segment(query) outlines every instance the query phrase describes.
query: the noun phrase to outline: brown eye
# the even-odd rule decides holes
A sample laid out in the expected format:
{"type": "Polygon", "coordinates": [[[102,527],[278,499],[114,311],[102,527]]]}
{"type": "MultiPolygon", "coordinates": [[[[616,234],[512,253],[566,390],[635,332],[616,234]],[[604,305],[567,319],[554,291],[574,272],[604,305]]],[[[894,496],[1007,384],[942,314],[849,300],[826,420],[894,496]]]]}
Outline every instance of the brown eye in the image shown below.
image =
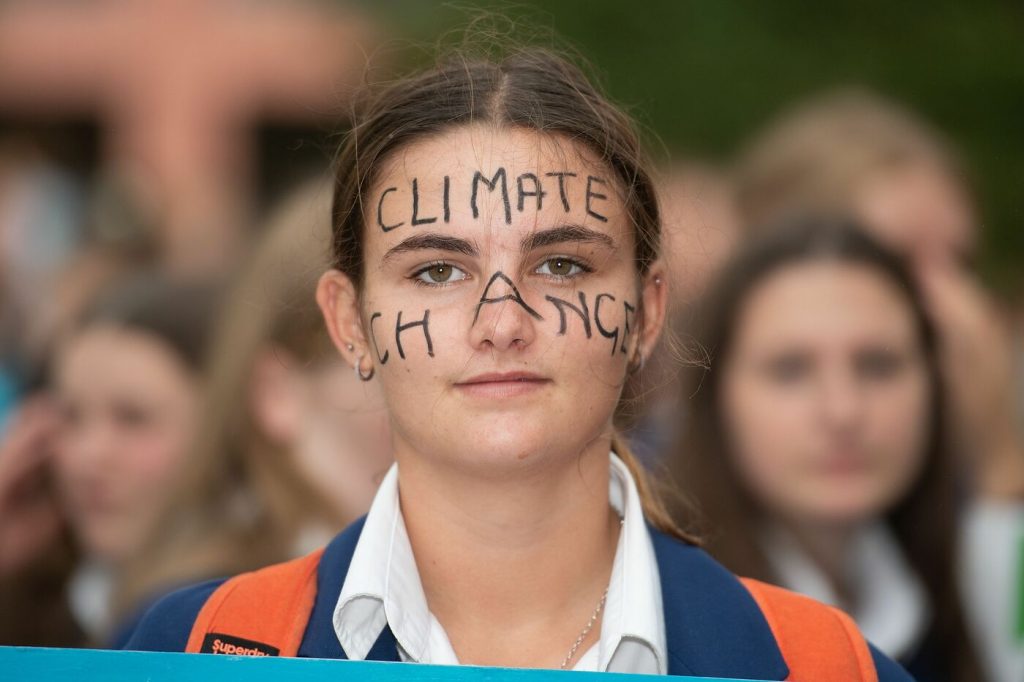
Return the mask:
{"type": "Polygon", "coordinates": [[[448,281],[452,274],[452,266],[447,264],[438,264],[430,268],[428,272],[432,281],[440,283],[448,281]]]}
{"type": "Polygon", "coordinates": [[[573,265],[564,259],[552,259],[549,263],[549,269],[552,274],[565,276],[569,274],[573,265]]]}
{"type": "Polygon", "coordinates": [[[555,257],[544,261],[537,270],[538,273],[544,274],[556,277],[569,277],[574,276],[584,271],[583,267],[576,262],[568,258],[560,257],[555,257]]]}
{"type": "Polygon", "coordinates": [[[457,267],[447,263],[439,262],[424,268],[416,273],[414,278],[420,282],[427,285],[443,285],[452,283],[466,278],[466,274],[457,267]]]}

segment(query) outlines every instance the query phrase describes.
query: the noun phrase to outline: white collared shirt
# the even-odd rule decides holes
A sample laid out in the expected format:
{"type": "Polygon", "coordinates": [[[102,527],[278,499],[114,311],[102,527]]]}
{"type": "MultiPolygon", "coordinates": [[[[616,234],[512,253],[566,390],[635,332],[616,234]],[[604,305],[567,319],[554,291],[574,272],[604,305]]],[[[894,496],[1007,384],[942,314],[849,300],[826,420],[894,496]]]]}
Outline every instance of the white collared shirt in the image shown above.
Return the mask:
{"type": "MultiPolygon", "coordinates": [[[[445,631],[429,609],[421,583],[399,503],[397,463],[384,478],[368,514],[333,615],[334,628],[340,644],[351,660],[363,660],[387,624],[396,637],[400,657],[405,661],[446,665],[460,664],[445,631]]],[[[659,572],[653,546],[645,521],[636,485],[626,465],[611,452],[610,503],[624,519],[606,597],[599,642],[586,651],[574,666],[575,670],[657,674],[667,674],[667,649],[659,572]]]]}
{"type": "MultiPolygon", "coordinates": [[[[924,586],[908,563],[896,539],[886,525],[880,522],[861,529],[856,535],[850,554],[845,561],[856,595],[856,601],[849,612],[866,638],[891,658],[899,659],[911,655],[922,640],[931,622],[931,609],[924,586]]],[[[822,570],[800,547],[788,532],[778,526],[765,529],[762,537],[764,549],[783,586],[827,604],[841,608],[839,596],[822,570]]]]}
{"type": "Polygon", "coordinates": [[[116,579],[114,571],[108,566],[97,560],[87,558],[77,566],[71,575],[67,591],[68,605],[75,622],[93,641],[100,642],[106,641],[114,624],[113,602],[116,579]]]}

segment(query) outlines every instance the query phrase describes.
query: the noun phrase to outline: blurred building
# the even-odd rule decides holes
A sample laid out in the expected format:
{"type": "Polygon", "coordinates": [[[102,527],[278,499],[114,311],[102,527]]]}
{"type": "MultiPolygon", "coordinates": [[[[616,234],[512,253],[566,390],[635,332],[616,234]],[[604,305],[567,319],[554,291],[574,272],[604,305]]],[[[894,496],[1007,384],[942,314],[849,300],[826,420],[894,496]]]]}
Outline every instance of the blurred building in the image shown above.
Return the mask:
{"type": "Polygon", "coordinates": [[[99,132],[100,171],[117,185],[152,223],[166,260],[176,268],[213,270],[230,259],[250,223],[257,175],[254,128],[267,120],[294,125],[315,126],[334,121],[344,109],[346,95],[361,76],[371,35],[369,20],[343,4],[297,0],[103,0],[75,2],[56,0],[16,0],[0,4],[0,121],[91,121],[99,132]]]}

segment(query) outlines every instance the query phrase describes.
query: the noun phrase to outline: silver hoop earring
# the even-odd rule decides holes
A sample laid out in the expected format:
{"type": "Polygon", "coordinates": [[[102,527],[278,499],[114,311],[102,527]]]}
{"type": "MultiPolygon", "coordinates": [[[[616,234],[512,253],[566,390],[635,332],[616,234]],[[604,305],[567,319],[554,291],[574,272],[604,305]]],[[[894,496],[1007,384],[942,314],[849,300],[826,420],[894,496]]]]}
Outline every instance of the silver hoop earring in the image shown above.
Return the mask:
{"type": "Polygon", "coordinates": [[[353,368],[356,376],[360,381],[367,382],[373,378],[375,373],[375,368],[373,365],[368,374],[364,375],[361,369],[361,361],[364,356],[360,353],[357,357],[353,368]]]}

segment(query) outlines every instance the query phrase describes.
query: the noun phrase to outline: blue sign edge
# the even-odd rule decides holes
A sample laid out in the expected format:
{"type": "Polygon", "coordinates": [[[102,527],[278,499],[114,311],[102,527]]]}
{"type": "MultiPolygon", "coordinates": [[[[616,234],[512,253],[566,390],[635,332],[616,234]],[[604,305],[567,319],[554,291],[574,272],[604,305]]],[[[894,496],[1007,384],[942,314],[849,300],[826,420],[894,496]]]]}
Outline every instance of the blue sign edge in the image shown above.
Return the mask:
{"type": "MultiPolygon", "coordinates": [[[[78,682],[104,681],[108,682],[177,682],[202,679],[215,680],[243,679],[247,682],[266,682],[282,680],[317,682],[333,681],[340,678],[373,680],[377,682],[543,682],[563,679],[570,674],[575,680],[597,682],[644,682],[650,679],[648,675],[466,666],[454,666],[318,659],[185,654],[179,653],[42,648],[0,646],[0,678],[44,682],[74,680],[78,682]]],[[[735,679],[679,677],[674,679],[708,682],[741,682],[735,679]]]]}

